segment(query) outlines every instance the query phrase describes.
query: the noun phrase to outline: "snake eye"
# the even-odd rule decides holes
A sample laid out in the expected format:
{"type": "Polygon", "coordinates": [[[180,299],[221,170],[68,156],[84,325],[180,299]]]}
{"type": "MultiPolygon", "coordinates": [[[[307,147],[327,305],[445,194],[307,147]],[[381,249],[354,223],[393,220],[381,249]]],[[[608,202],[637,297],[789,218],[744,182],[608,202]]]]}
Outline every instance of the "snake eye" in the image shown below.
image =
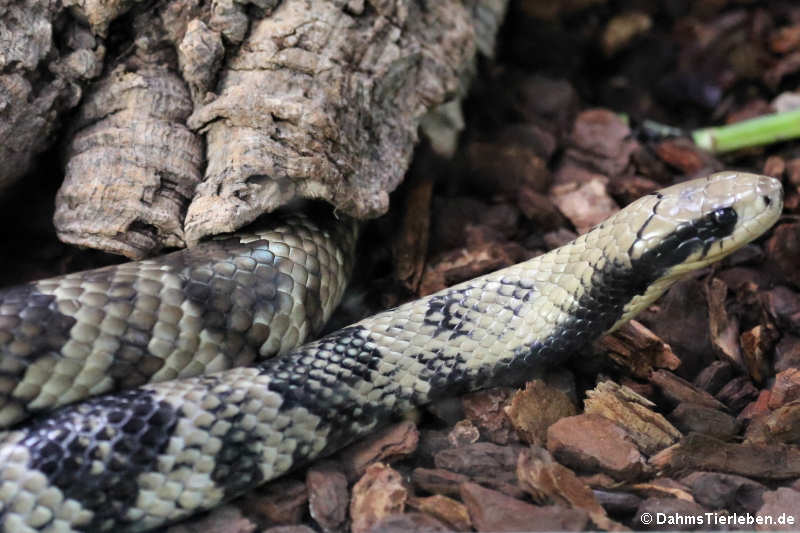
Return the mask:
{"type": "Polygon", "coordinates": [[[714,221],[718,224],[722,226],[731,226],[736,223],[738,217],[736,211],[731,207],[727,207],[716,209],[713,213],[714,221]]]}

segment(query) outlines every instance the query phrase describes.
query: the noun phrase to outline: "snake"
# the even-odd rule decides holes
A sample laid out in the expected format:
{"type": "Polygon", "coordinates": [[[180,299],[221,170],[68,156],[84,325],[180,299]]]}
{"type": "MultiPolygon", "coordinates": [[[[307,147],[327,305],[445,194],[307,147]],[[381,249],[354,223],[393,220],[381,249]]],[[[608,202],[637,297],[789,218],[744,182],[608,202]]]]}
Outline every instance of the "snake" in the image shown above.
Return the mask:
{"type": "Polygon", "coordinates": [[[653,302],[679,278],[722,258],[760,236],[778,221],[784,196],[779,180],[746,172],[727,171],[670,186],[636,200],[572,242],[528,260],[382,312],[293,349],[286,346],[303,339],[332,313],[332,303],[342,292],[355,232],[351,223],[338,230],[305,221],[285,224],[282,230],[212,241],[209,248],[43,281],[7,290],[0,299],[0,334],[4,432],[0,433],[0,526],[4,532],[147,531],[209,509],[315,459],[329,455],[416,407],[444,397],[499,384],[521,383],[536,369],[563,363],[596,338],[615,329],[653,302]],[[196,351],[203,361],[195,365],[186,358],[196,351]],[[278,327],[265,324],[269,313],[278,319],[278,327]],[[70,377],[47,378],[47,369],[70,377]],[[328,255],[312,259],[311,249],[328,255]],[[100,376],[100,366],[113,371],[100,376]]]}

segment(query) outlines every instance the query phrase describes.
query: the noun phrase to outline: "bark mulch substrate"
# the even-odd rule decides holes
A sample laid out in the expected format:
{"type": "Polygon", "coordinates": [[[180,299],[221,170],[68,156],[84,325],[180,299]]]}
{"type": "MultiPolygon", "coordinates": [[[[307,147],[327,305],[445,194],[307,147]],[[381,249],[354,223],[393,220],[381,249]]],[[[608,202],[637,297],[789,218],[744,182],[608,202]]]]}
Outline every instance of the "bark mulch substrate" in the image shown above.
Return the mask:
{"type": "MultiPolygon", "coordinates": [[[[268,532],[351,531],[356,532],[677,529],[797,529],[800,518],[800,331],[800,145],[793,142],[716,157],[700,152],[685,138],[654,135],[647,119],[686,129],[741,120],[795,105],[798,97],[789,92],[800,78],[800,9],[787,2],[760,3],[723,0],[636,2],[518,0],[512,4],[495,61],[483,63],[466,108],[467,127],[455,157],[446,160],[423,142],[403,188],[394,195],[392,212],[366,229],[362,247],[357,281],[335,322],[338,327],[375,311],[534,256],[563,244],[640,195],[672,183],[729,167],[762,172],[784,180],[786,212],[773,231],[720,264],[681,282],[634,322],[561,367],[532,378],[519,389],[495,388],[432,405],[327,460],[275,482],[234,503],[169,531],[268,532]]],[[[40,248],[67,269],[79,263],[55,245],[40,248]]]]}

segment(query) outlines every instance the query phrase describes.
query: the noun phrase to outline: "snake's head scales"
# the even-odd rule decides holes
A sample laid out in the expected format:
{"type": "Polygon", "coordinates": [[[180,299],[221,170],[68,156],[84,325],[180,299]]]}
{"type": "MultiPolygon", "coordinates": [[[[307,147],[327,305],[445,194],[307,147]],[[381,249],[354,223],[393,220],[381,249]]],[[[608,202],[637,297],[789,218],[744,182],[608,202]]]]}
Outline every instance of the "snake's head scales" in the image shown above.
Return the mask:
{"type": "Polygon", "coordinates": [[[612,329],[617,327],[655,299],[684,274],[719,260],[763,234],[778,220],[783,208],[783,193],[780,181],[767,176],[726,170],[703,178],[677,184],[638,199],[604,224],[611,227],[621,225],[627,230],[614,232],[621,237],[616,244],[627,248],[627,265],[641,276],[642,286],[647,288],[626,306],[624,315],[612,329]]]}

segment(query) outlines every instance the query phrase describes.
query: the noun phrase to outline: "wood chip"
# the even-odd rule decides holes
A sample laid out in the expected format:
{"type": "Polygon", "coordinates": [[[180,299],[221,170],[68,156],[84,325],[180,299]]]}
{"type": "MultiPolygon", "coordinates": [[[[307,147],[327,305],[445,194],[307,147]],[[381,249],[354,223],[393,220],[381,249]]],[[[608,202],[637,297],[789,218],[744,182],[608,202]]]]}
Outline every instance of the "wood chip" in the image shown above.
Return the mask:
{"type": "Polygon", "coordinates": [[[759,391],[755,387],[748,376],[740,376],[733,379],[728,383],[716,394],[716,398],[723,402],[734,412],[740,411],[748,403],[757,396],[759,391]]]}
{"type": "Polygon", "coordinates": [[[616,363],[629,371],[632,375],[645,380],[655,368],[666,368],[675,371],[680,365],[680,360],[672,351],[671,347],[638,321],[632,320],[610,335],[603,336],[595,345],[597,349],[608,352],[608,356],[616,363]]]}
{"type": "Polygon", "coordinates": [[[690,488],[697,502],[710,509],[725,509],[735,512],[755,513],[761,507],[763,500],[762,496],[766,488],[762,484],[742,476],[712,472],[695,472],[681,479],[681,482],[690,488]]]}
{"type": "Polygon", "coordinates": [[[584,413],[600,415],[616,423],[623,428],[641,451],[649,455],[661,450],[672,444],[682,437],[682,433],[660,414],[652,410],[655,404],[626,387],[622,387],[611,381],[603,381],[592,390],[587,392],[587,398],[584,402],[584,413]]]}
{"type": "Polygon", "coordinates": [[[767,242],[765,249],[768,258],[771,264],[775,266],[783,276],[785,280],[792,284],[795,288],[800,287],[800,270],[797,269],[797,265],[800,264],[800,223],[789,223],[780,225],[773,229],[772,236],[767,242]]]}
{"type": "Polygon", "coordinates": [[[685,380],[665,370],[657,370],[651,374],[650,381],[658,387],[664,396],[674,404],[687,402],[706,406],[715,409],[725,410],[725,406],[707,392],[701,390],[685,380]]]}
{"type": "Polygon", "coordinates": [[[690,434],[678,443],[650,458],[649,464],[663,473],[678,473],[696,470],[703,470],[723,472],[761,479],[779,480],[800,477],[800,449],[781,445],[760,445],[727,443],[706,435],[698,434],[690,434]]]}
{"type": "Polygon", "coordinates": [[[740,337],[740,342],[742,349],[742,354],[745,366],[752,380],[757,383],[763,383],[769,372],[769,361],[768,357],[780,335],[774,327],[768,327],[760,324],[742,333],[740,337]]]}
{"type": "Polygon", "coordinates": [[[505,411],[506,406],[510,401],[513,389],[498,387],[465,395],[461,399],[464,414],[480,431],[482,437],[494,443],[502,445],[519,440],[505,411]]]}
{"type": "Polygon", "coordinates": [[[363,474],[369,464],[380,461],[389,462],[409,455],[415,451],[419,442],[419,433],[415,424],[409,421],[404,421],[376,432],[368,438],[358,442],[342,451],[339,455],[339,459],[348,477],[352,481],[363,474]]]}
{"type": "Polygon", "coordinates": [[[619,208],[607,191],[607,178],[596,179],[581,185],[570,184],[554,186],[551,192],[551,200],[570,221],[579,233],[584,233],[619,210],[619,208]]]}
{"type": "Polygon", "coordinates": [[[720,389],[734,377],[734,369],[731,363],[724,361],[714,361],[700,372],[694,380],[694,384],[698,387],[713,395],[717,393],[720,389]]]}
{"type": "Polygon", "coordinates": [[[470,420],[461,420],[455,424],[448,434],[448,441],[452,446],[456,447],[471,444],[477,442],[480,437],[480,432],[470,420]]]}
{"type": "Polygon", "coordinates": [[[167,528],[165,533],[253,533],[258,529],[257,525],[244,516],[239,508],[234,505],[227,505],[217,508],[205,515],[191,519],[180,524],[167,528]]]}
{"type": "Polygon", "coordinates": [[[349,510],[352,524],[351,529],[353,533],[367,533],[380,519],[395,513],[403,513],[408,497],[408,492],[403,483],[403,475],[383,463],[376,463],[369,466],[363,476],[353,487],[349,510]]]}
{"type": "Polygon", "coordinates": [[[269,483],[263,488],[244,497],[238,504],[246,514],[256,516],[264,519],[271,524],[297,524],[301,522],[306,511],[308,499],[308,493],[305,483],[291,478],[283,478],[269,483]]]}
{"type": "Polygon", "coordinates": [[[768,405],[770,409],[775,409],[790,402],[800,399],[800,369],[796,368],[790,368],[780,372],[775,376],[775,380],[770,390],[768,405]]]}
{"type": "Polygon", "coordinates": [[[485,442],[479,442],[469,445],[442,450],[435,455],[434,460],[436,467],[471,476],[496,476],[502,472],[515,472],[518,454],[522,448],[518,446],[500,446],[485,442]]]}
{"type": "Polygon", "coordinates": [[[339,464],[331,461],[325,461],[316,464],[306,472],[306,482],[309,498],[309,508],[311,517],[321,526],[324,531],[336,531],[342,528],[347,518],[347,510],[349,502],[349,496],[347,478],[339,464]]]}
{"type": "Polygon", "coordinates": [[[710,336],[711,342],[715,352],[721,359],[729,361],[741,370],[745,368],[739,344],[739,320],[736,315],[728,313],[726,306],[728,287],[726,283],[718,278],[712,278],[711,283],[704,285],[708,305],[710,336]]]}
{"type": "Polygon", "coordinates": [[[471,531],[472,525],[468,510],[464,504],[446,496],[440,495],[433,495],[433,496],[422,498],[414,498],[409,501],[409,506],[434,517],[446,525],[451,527],[456,531],[471,531]]]}
{"type": "Polygon", "coordinates": [[[757,514],[763,521],[768,523],[757,524],[755,529],[761,531],[774,531],[778,530],[797,531],[799,522],[797,512],[800,507],[800,492],[785,487],[781,487],[774,491],[770,491],[764,492],[763,496],[764,504],[759,510],[757,514]],[[785,521],[781,523],[778,517],[782,517],[785,521]]]}
{"type": "Polygon", "coordinates": [[[488,489],[473,483],[466,483],[461,486],[461,499],[467,507],[474,527],[480,532],[546,531],[583,531],[589,523],[589,518],[584,511],[555,506],[535,506],[488,489]]]}
{"type": "Polygon", "coordinates": [[[565,158],[585,167],[608,176],[615,176],[623,174],[629,168],[631,155],[638,148],[638,143],[634,140],[629,127],[624,120],[616,114],[606,109],[588,109],[579,113],[574,122],[572,131],[569,138],[569,145],[565,153],[565,158]]]}
{"type": "Polygon", "coordinates": [[[645,470],[644,460],[628,434],[615,423],[601,416],[592,414],[583,414],[561,419],[550,427],[547,434],[547,448],[557,460],[579,471],[604,472],[616,479],[631,481],[637,479],[645,470]]]}
{"type": "Polygon", "coordinates": [[[766,443],[779,443],[796,444],[800,442],[800,400],[782,406],[772,411],[753,417],[749,424],[745,433],[745,443],[753,444],[766,443]]]}
{"type": "Polygon", "coordinates": [[[681,403],[668,416],[683,433],[697,432],[712,436],[721,440],[730,440],[739,432],[739,425],[736,419],[724,412],[701,405],[690,403],[681,403]]]}
{"type": "Polygon", "coordinates": [[[548,427],[560,419],[577,413],[576,407],[566,394],[541,380],[534,380],[527,383],[524,390],[517,391],[512,398],[510,406],[506,407],[506,412],[513,426],[524,441],[531,444],[542,445],[546,442],[548,427]]]}
{"type": "Polygon", "coordinates": [[[624,526],[610,519],[606,512],[596,499],[591,489],[578,478],[573,471],[554,461],[550,454],[543,448],[534,446],[520,454],[517,466],[517,476],[523,489],[527,491],[535,501],[540,504],[549,503],[568,506],[586,511],[596,527],[602,530],[611,531],[628,530],[624,526]]]}
{"type": "Polygon", "coordinates": [[[448,533],[452,530],[441,522],[429,515],[416,512],[410,512],[399,514],[392,514],[383,518],[378,521],[370,528],[369,533],[406,533],[410,532],[431,533],[448,533]]]}
{"type": "Polygon", "coordinates": [[[790,334],[785,334],[775,347],[774,369],[778,372],[792,368],[800,367],[800,337],[790,334]]]}

